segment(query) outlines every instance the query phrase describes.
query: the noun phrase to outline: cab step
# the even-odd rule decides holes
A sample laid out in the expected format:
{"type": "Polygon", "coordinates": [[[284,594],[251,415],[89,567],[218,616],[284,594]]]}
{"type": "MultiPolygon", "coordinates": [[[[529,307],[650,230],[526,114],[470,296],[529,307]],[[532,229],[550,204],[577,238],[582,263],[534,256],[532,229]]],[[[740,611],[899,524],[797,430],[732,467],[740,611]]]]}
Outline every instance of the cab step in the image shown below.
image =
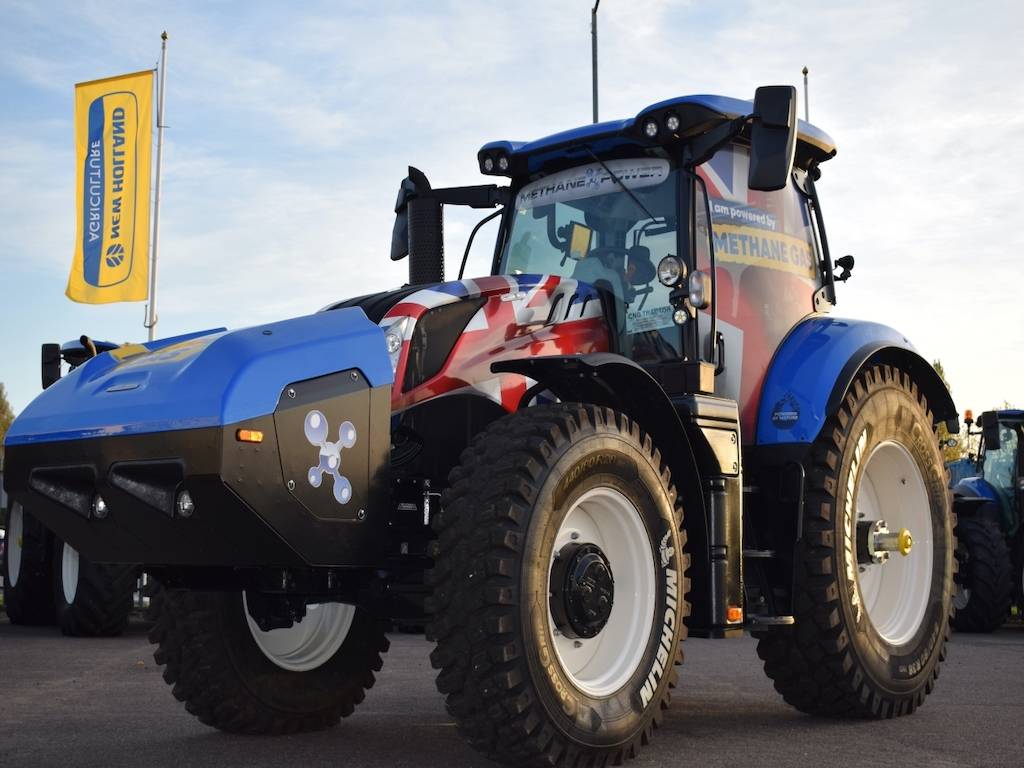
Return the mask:
{"type": "Polygon", "coordinates": [[[746,628],[751,629],[780,627],[785,626],[790,626],[795,624],[795,618],[791,615],[748,615],[746,618],[746,628]]]}
{"type": "Polygon", "coordinates": [[[776,551],[769,549],[743,549],[743,557],[753,559],[770,559],[776,557],[776,551]]]}

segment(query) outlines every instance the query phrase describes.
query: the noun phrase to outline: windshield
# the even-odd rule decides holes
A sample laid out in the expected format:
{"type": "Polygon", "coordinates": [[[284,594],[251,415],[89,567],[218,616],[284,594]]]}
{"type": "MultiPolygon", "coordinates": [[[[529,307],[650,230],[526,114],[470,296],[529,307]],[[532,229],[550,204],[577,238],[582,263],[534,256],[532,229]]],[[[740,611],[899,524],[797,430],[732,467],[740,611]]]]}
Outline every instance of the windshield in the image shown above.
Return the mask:
{"type": "Polygon", "coordinates": [[[509,234],[500,267],[505,274],[552,274],[575,278],[608,291],[615,299],[617,329],[626,355],[639,362],[677,359],[681,351],[681,332],[673,321],[668,289],[656,280],[656,265],[664,256],[677,253],[678,209],[677,171],[663,158],[637,158],[594,163],[551,174],[518,190],[509,234]]]}
{"type": "Polygon", "coordinates": [[[1018,443],[1018,432],[1012,424],[999,423],[1000,447],[994,450],[988,449],[984,450],[983,477],[996,491],[1007,508],[1012,508],[1012,500],[1015,480],[1018,443]]]}

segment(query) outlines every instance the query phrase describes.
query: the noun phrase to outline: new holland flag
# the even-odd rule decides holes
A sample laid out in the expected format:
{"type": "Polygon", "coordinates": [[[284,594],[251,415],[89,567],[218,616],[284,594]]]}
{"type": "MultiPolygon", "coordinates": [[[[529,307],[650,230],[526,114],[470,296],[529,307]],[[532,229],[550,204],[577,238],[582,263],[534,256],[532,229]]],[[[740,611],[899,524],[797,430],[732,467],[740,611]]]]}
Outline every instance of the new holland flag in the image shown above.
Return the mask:
{"type": "Polygon", "coordinates": [[[103,303],[147,300],[148,289],[149,212],[153,71],[137,73],[77,84],[75,90],[75,114],[77,181],[77,221],[75,251],[66,294],[72,300],[85,303],[103,303]]]}

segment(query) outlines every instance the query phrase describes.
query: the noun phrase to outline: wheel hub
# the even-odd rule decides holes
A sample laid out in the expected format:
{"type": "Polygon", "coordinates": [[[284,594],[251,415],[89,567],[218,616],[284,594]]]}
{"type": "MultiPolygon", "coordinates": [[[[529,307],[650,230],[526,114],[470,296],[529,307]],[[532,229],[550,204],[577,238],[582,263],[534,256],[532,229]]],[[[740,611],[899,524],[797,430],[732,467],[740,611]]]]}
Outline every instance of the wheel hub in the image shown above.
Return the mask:
{"type": "Polygon", "coordinates": [[[550,609],[557,629],[564,635],[571,638],[593,638],[604,628],[611,614],[614,601],[614,580],[609,561],[598,545],[570,543],[560,550],[553,563],[550,576],[550,609]]]}
{"type": "Polygon", "coordinates": [[[861,565],[879,564],[884,563],[888,560],[890,553],[896,552],[905,557],[910,554],[913,544],[913,537],[908,529],[903,528],[895,532],[889,530],[884,520],[879,519],[874,521],[864,520],[857,523],[857,539],[858,561],[861,565]]]}

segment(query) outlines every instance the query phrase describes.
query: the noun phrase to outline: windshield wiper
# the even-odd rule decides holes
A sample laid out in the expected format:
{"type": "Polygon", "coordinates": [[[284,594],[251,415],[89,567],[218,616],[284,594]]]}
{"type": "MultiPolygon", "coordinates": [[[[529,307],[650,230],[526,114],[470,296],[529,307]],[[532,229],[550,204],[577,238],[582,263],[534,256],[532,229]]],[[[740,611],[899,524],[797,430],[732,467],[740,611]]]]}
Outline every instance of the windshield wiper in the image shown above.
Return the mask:
{"type": "Polygon", "coordinates": [[[598,162],[609,175],[630,197],[647,216],[652,220],[657,218],[644,205],[640,200],[622,181],[592,149],[589,145],[586,148],[591,157],[598,162]]]}

